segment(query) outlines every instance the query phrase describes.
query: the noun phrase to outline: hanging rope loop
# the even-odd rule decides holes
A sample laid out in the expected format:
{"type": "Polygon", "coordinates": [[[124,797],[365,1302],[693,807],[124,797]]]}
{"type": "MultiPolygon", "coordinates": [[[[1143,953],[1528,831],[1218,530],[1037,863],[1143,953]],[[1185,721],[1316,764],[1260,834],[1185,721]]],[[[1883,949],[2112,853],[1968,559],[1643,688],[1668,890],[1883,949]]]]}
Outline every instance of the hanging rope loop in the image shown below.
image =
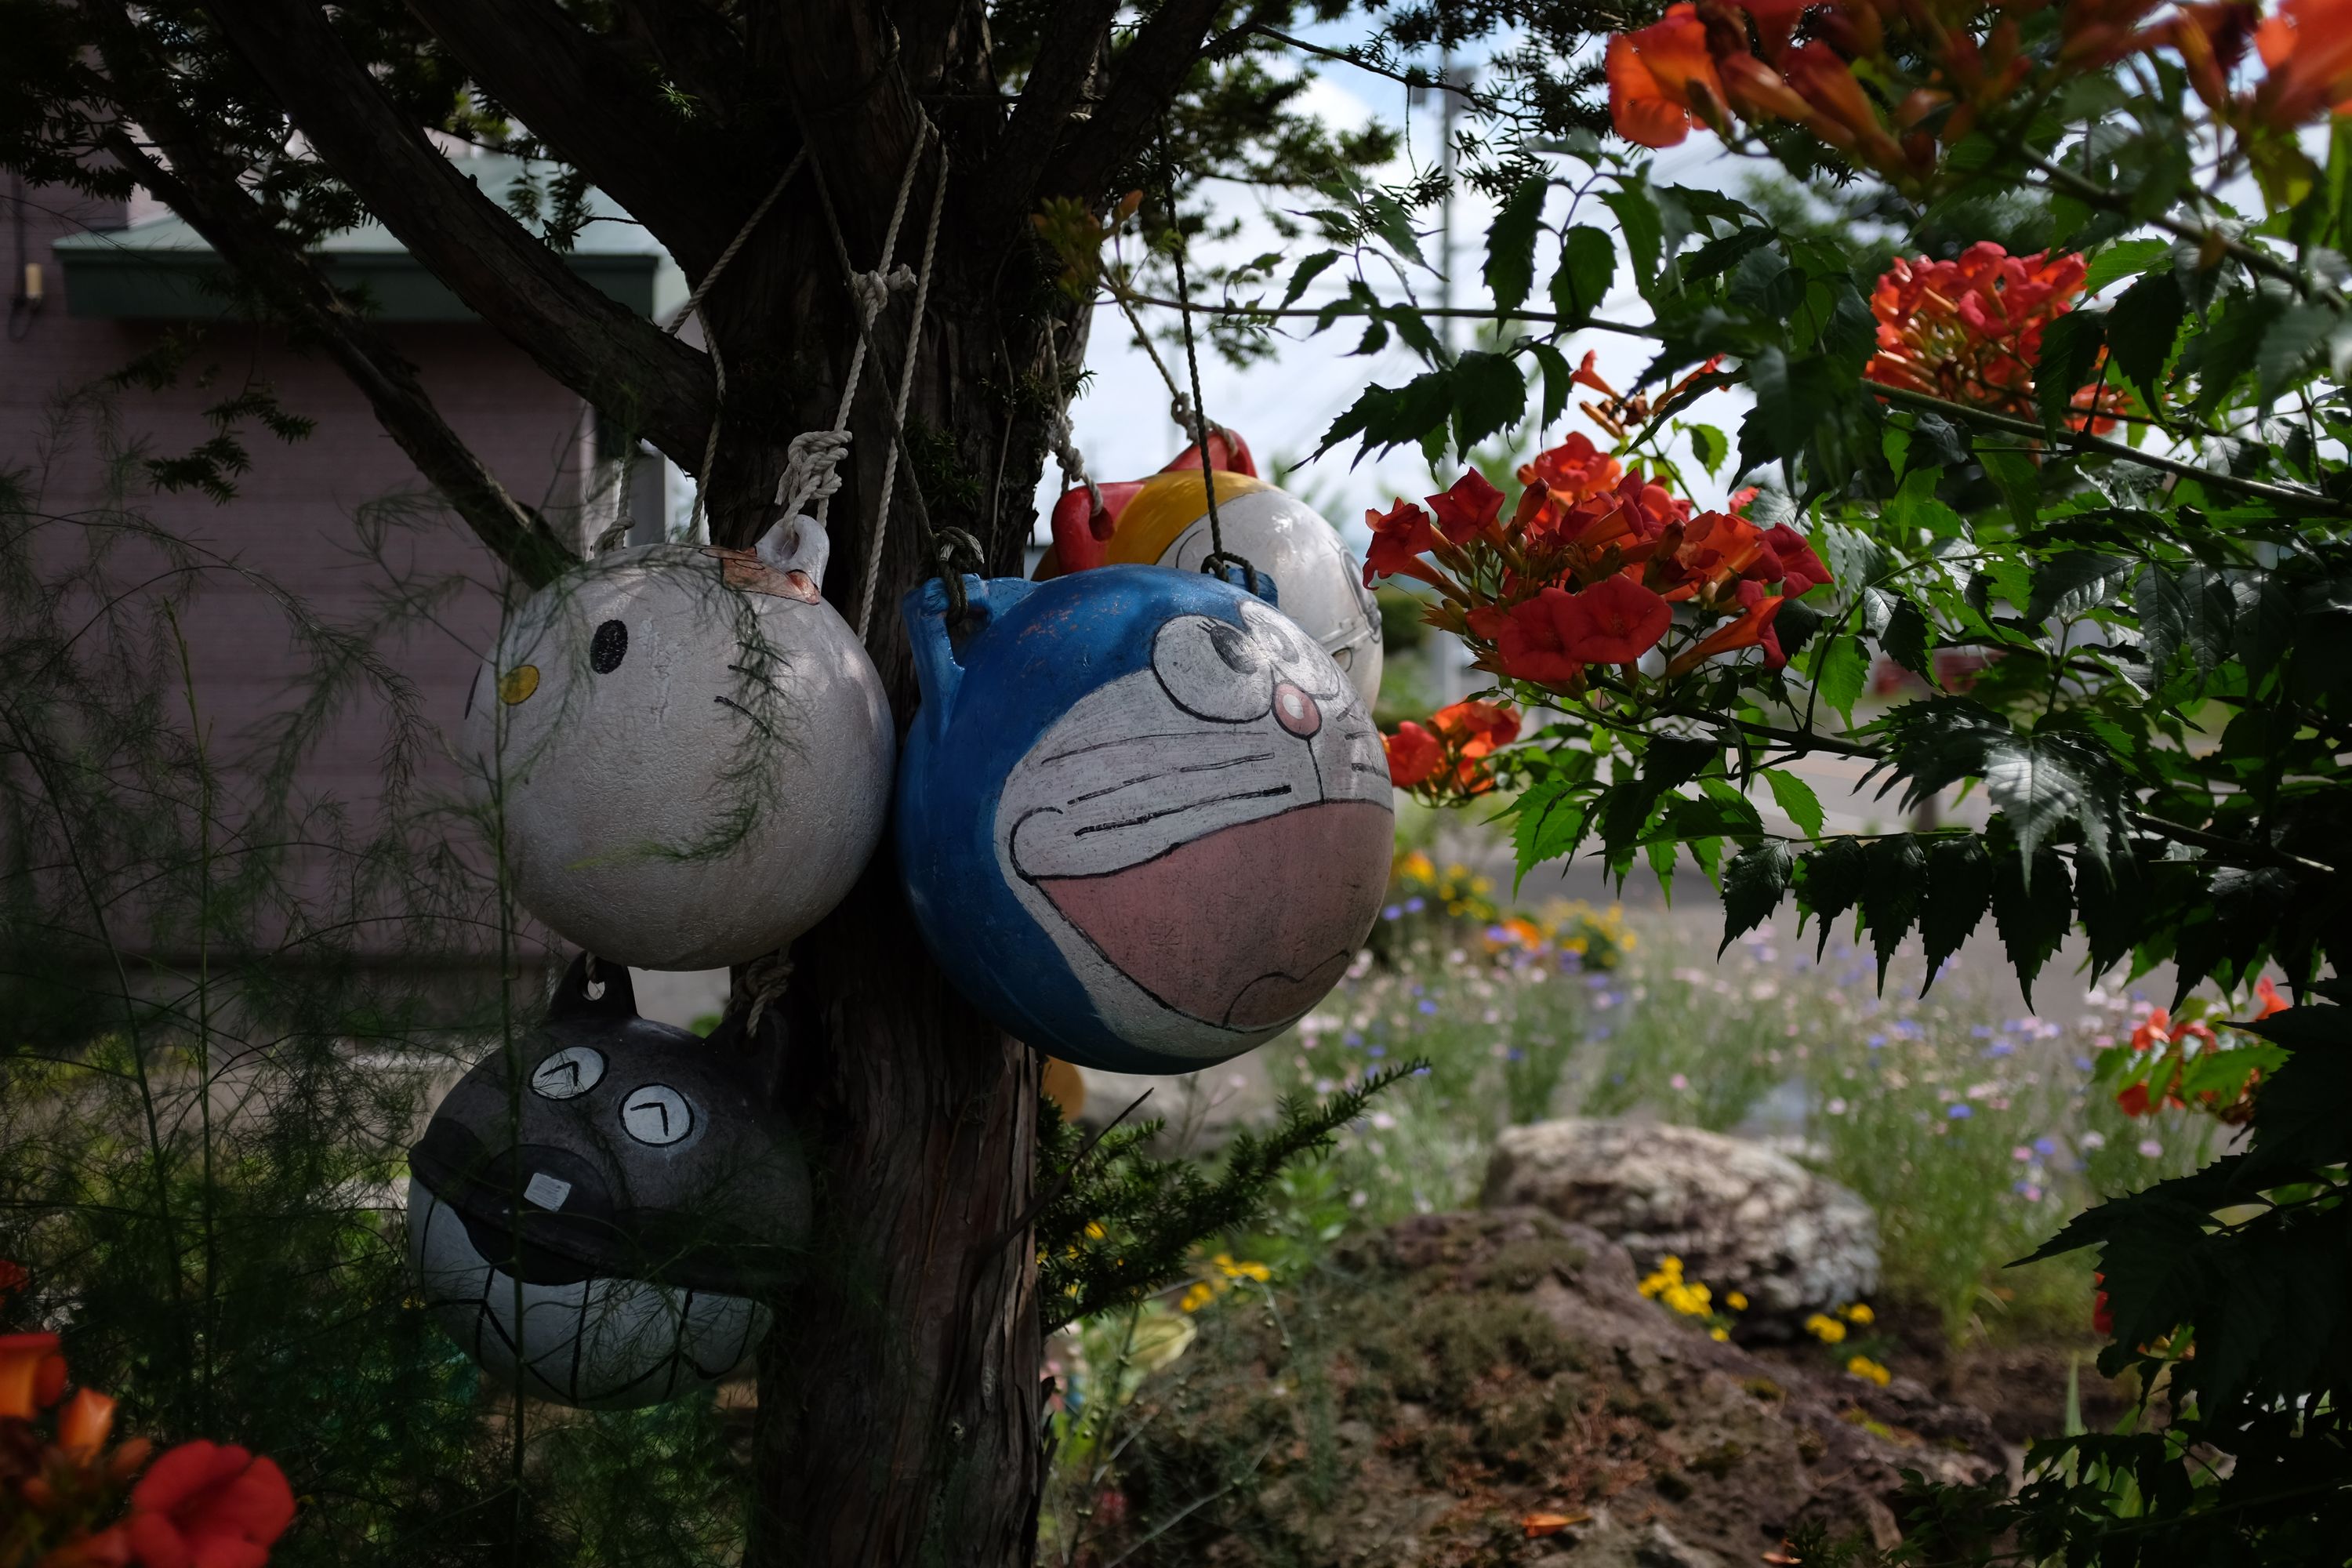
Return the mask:
{"type": "MultiPolygon", "coordinates": [[[[1204,573],[1223,577],[1223,563],[1237,563],[1244,573],[1246,591],[1257,594],[1258,573],[1245,559],[1227,553],[1223,537],[1213,465],[1208,437],[1214,427],[1202,413],[1200,373],[1185,268],[1185,244],[1179,227],[1171,251],[1183,342],[1191,385],[1189,397],[1184,389],[1175,387],[1171,414],[1182,425],[1189,421],[1199,458],[1206,499],[1212,549],[1202,564],[1204,573]]],[[[1169,202],[1172,225],[1175,205],[1171,181],[1169,202]]]]}
{"type": "Polygon", "coordinates": [[[785,518],[803,513],[813,501],[822,508],[844,483],[838,466],[848,447],[849,434],[845,430],[835,429],[805,432],[793,437],[788,447],[786,467],[778,487],[778,499],[785,518]]]}

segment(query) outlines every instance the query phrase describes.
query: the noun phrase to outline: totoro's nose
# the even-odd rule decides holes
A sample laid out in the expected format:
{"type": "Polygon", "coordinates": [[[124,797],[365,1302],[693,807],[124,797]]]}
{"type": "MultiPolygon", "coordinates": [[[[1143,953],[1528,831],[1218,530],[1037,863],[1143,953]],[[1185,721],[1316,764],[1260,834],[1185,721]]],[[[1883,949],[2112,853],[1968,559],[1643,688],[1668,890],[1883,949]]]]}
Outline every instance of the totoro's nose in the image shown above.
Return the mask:
{"type": "Polygon", "coordinates": [[[1318,707],[1308,694],[1296,685],[1286,681],[1277,684],[1274,692],[1273,710],[1278,721],[1286,731],[1303,739],[1311,737],[1320,729],[1321,718],[1318,707]]]}

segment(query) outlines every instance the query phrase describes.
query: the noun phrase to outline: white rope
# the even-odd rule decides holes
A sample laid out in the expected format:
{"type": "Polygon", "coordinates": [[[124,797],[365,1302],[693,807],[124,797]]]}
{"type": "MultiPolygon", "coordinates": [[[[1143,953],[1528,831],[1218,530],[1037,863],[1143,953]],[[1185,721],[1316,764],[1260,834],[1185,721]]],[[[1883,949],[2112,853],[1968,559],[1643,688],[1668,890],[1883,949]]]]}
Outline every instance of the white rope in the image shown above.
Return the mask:
{"type": "MultiPolygon", "coordinates": [[[[923,251],[915,279],[915,296],[912,317],[893,409],[894,425],[903,431],[909,404],[950,167],[944,142],[940,145],[940,165],[927,224],[923,251]]],[[[887,462],[866,563],[859,605],[857,634],[863,643],[868,631],[883,552],[889,524],[895,483],[901,458],[899,444],[893,442],[887,462]]],[[[906,272],[903,263],[896,271],[906,272]]]]}
{"type": "Polygon", "coordinates": [[[804,500],[814,500],[814,519],[822,525],[828,521],[830,498],[841,488],[838,466],[850,443],[849,419],[866,358],[871,326],[892,293],[919,282],[905,265],[890,266],[925,147],[935,132],[926,117],[901,179],[882,246],[881,266],[869,271],[851,273],[850,287],[862,325],[832,429],[803,434],[792,443],[785,469],[779,479],[775,500],[789,518],[804,500]]]}
{"type": "Polygon", "coordinates": [[[1106,510],[1099,486],[1087,471],[1082,451],[1077,447],[1063,389],[1060,360],[1054,320],[1050,313],[1045,318],[1046,343],[1055,399],[1054,410],[1046,424],[1048,439],[1063,475],[1065,488],[1081,484],[1088,492],[1090,519],[1106,510]]]}
{"type": "Polygon", "coordinates": [[[701,308],[708,294],[809,156],[805,142],[771,189],[717,258],[665,330],[667,335],[677,335],[689,313],[702,324],[705,349],[714,371],[714,407],[696,485],[688,528],[689,537],[697,543],[708,542],[704,502],[709,474],[715,464],[726,389],[725,372],[716,336],[701,308]]]}

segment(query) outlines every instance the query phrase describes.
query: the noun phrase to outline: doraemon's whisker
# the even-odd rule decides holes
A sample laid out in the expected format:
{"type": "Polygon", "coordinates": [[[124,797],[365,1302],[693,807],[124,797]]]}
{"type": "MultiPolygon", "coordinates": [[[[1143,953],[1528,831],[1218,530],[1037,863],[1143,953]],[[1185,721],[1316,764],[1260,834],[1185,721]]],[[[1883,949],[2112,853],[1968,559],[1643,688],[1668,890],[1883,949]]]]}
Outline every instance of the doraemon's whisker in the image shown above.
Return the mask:
{"type": "Polygon", "coordinates": [[[1384,767],[1377,767],[1351,760],[1348,764],[1350,770],[1385,779],[1391,777],[1391,771],[1384,767]]]}
{"type": "Polygon", "coordinates": [[[1270,761],[1276,754],[1270,752],[1260,752],[1226,760],[1190,764],[1171,769],[1159,770],[1126,780],[1121,783],[1072,796],[1066,804],[1073,806],[1142,784],[1146,784],[1177,775],[1213,771],[1270,761]]]}
{"type": "Polygon", "coordinates": [[[1229,802],[1281,797],[1293,793],[1292,786],[1287,784],[1262,790],[1242,792],[1218,796],[1116,821],[1092,825],[1076,829],[1073,837],[1142,826],[1172,816],[1229,802]]]}
{"type": "Polygon", "coordinates": [[[1198,742],[1209,738],[1197,729],[1185,731],[1120,736],[1114,739],[1079,746],[1037,759],[1036,765],[1043,765],[1104,750],[1135,746],[1156,742],[1173,740],[1198,742]]]}

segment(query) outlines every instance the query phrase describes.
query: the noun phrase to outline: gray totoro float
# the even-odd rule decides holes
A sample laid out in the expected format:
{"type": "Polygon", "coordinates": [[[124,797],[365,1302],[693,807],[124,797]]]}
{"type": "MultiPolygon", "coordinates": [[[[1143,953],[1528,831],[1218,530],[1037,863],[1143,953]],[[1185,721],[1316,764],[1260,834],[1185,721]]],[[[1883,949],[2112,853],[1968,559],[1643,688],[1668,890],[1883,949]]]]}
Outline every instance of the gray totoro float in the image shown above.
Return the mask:
{"type": "Polygon", "coordinates": [[[730,1025],[709,1040],[637,1016],[627,970],[582,956],[572,964],[541,1027],[475,1067],[445,1098],[410,1156],[409,1258],[428,1310],[481,1366],[533,1396],[592,1409],[652,1405],[723,1378],[748,1356],[770,1326],[764,1298],[790,1276],[808,1236],[811,1197],[804,1160],[790,1128],[761,1103],[740,1063],[740,1034],[730,1025]]]}

